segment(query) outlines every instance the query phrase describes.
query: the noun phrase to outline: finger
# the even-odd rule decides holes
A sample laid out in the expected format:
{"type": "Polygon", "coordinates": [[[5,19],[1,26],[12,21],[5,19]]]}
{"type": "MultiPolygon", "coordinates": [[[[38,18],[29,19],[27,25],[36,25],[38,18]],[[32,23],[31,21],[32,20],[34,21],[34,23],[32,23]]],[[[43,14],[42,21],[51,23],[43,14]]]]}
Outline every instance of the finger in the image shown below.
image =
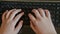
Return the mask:
{"type": "Polygon", "coordinates": [[[9,20],[13,20],[13,19],[18,12],[21,12],[21,9],[16,9],[18,10],[13,11],[9,18],[9,20]]]}
{"type": "Polygon", "coordinates": [[[23,23],[22,19],[17,26],[15,30],[16,33],[18,33],[22,27],[23,23]]]}
{"type": "Polygon", "coordinates": [[[11,13],[17,9],[13,9],[11,10],[7,13],[6,19],[7,18],[8,19],[11,13]]]}
{"type": "Polygon", "coordinates": [[[38,10],[43,18],[44,16],[45,18],[45,13],[43,9],[39,8],[38,10]]]}
{"type": "Polygon", "coordinates": [[[14,27],[18,21],[24,14],[24,12],[23,12],[18,15],[13,19],[14,23],[14,27]]]}
{"type": "Polygon", "coordinates": [[[50,18],[51,18],[50,13],[48,10],[45,10],[46,14],[47,17],[50,18]]]}
{"type": "Polygon", "coordinates": [[[2,21],[6,19],[6,15],[8,11],[7,9],[6,12],[3,13],[2,17],[2,21]]]}
{"type": "Polygon", "coordinates": [[[2,23],[1,27],[5,25],[6,15],[8,11],[7,9],[6,12],[3,13],[2,18],[2,23]]]}
{"type": "Polygon", "coordinates": [[[28,14],[29,17],[32,22],[35,23],[36,21],[35,17],[31,14],[28,14]]]}
{"type": "Polygon", "coordinates": [[[31,21],[30,22],[30,27],[34,30],[32,31],[36,32],[35,26],[33,25],[31,21]]]}
{"type": "Polygon", "coordinates": [[[38,11],[39,10],[33,9],[32,11],[39,20],[41,17],[38,11]]]}

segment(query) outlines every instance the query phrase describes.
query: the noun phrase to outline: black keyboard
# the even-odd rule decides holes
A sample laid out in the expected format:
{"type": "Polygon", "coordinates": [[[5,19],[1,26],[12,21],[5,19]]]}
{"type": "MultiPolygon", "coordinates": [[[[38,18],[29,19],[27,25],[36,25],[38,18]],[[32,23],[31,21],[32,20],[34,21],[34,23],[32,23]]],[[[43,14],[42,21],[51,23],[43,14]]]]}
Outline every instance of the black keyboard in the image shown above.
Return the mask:
{"type": "Polygon", "coordinates": [[[24,11],[25,14],[24,15],[22,18],[24,20],[24,25],[22,29],[20,32],[21,32],[21,34],[36,34],[31,30],[31,28],[29,27],[29,21],[31,21],[29,20],[28,13],[31,13],[32,9],[38,9],[38,8],[48,9],[50,12],[51,13],[52,20],[55,27],[60,27],[60,2],[14,2],[12,1],[12,2],[3,2],[4,1],[0,2],[0,23],[1,23],[1,17],[3,13],[5,10],[10,10],[16,8],[16,9],[22,9],[24,11]],[[22,32],[21,32],[22,31],[22,32]],[[28,32],[28,33],[27,33],[28,32]]]}

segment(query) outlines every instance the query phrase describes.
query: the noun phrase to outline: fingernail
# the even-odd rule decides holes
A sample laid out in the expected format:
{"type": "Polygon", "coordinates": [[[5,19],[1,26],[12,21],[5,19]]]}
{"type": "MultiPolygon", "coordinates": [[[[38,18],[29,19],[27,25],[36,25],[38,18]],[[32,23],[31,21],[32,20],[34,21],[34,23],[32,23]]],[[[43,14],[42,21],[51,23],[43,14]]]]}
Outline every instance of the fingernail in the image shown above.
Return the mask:
{"type": "Polygon", "coordinates": [[[17,9],[12,9],[15,10],[17,9]]]}
{"type": "Polygon", "coordinates": [[[23,22],[22,19],[21,22],[23,22]]]}
{"type": "Polygon", "coordinates": [[[43,8],[39,8],[37,9],[41,9],[43,8]]]}
{"type": "Polygon", "coordinates": [[[29,12],[28,16],[32,15],[30,14],[29,12]]]}
{"type": "Polygon", "coordinates": [[[24,14],[24,12],[21,13],[24,14]]]}
{"type": "Polygon", "coordinates": [[[8,10],[5,11],[8,12],[8,10]]]}
{"type": "Polygon", "coordinates": [[[17,11],[21,11],[21,9],[16,9],[17,11]]]}
{"type": "Polygon", "coordinates": [[[7,9],[6,11],[8,11],[7,9]]]}
{"type": "Polygon", "coordinates": [[[16,10],[20,10],[22,9],[18,9],[16,10]]]}
{"type": "Polygon", "coordinates": [[[35,9],[31,10],[33,11],[37,10],[35,9]]]}

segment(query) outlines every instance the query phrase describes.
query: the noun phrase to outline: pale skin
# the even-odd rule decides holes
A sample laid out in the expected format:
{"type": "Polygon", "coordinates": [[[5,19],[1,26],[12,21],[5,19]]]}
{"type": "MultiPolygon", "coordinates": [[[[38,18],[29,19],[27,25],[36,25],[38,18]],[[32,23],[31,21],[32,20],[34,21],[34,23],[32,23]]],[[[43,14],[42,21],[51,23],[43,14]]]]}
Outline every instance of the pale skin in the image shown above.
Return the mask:
{"type": "Polygon", "coordinates": [[[1,24],[0,34],[17,34],[21,28],[23,24],[23,23],[22,19],[17,26],[15,29],[15,26],[16,24],[19,19],[23,16],[24,12],[23,12],[19,14],[15,17],[15,15],[19,12],[21,12],[21,9],[11,9],[13,10],[6,11],[2,16],[2,26],[1,24]]]}
{"type": "Polygon", "coordinates": [[[30,12],[29,16],[31,21],[30,20],[30,25],[33,30],[36,34],[57,34],[53,25],[51,19],[50,12],[48,10],[44,10],[40,8],[38,9],[33,9],[32,11],[35,15],[37,17],[34,17],[30,12]]]}
{"type": "MultiPolygon", "coordinates": [[[[36,34],[57,34],[51,20],[50,12],[48,10],[44,10],[40,8],[38,9],[33,9],[32,12],[34,13],[36,17],[34,17],[30,12],[28,15],[30,19],[30,25],[33,30],[36,34]]],[[[2,24],[0,28],[0,34],[17,34],[21,28],[23,24],[23,20],[20,21],[16,28],[15,27],[15,26],[17,22],[24,14],[24,12],[23,12],[19,14],[15,17],[16,14],[22,11],[20,10],[22,9],[14,9],[10,10],[9,11],[7,10],[2,16],[2,24]]]]}

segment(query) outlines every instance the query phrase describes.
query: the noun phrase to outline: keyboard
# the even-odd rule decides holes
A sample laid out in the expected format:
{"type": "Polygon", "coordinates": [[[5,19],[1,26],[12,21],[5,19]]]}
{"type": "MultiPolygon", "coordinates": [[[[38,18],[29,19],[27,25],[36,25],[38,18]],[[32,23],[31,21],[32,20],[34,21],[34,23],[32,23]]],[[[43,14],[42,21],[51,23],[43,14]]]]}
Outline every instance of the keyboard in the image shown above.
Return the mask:
{"type": "Polygon", "coordinates": [[[24,25],[21,30],[18,34],[35,34],[32,29],[31,29],[29,25],[30,25],[30,20],[28,16],[28,13],[31,13],[32,9],[36,9],[40,8],[47,9],[50,11],[52,20],[55,27],[60,27],[60,2],[21,2],[11,1],[13,2],[9,1],[4,1],[0,2],[0,25],[2,21],[1,18],[1,17],[5,10],[10,10],[15,8],[18,9],[22,9],[24,12],[25,13],[23,17],[22,15],[23,22],[24,20],[24,25]]]}

